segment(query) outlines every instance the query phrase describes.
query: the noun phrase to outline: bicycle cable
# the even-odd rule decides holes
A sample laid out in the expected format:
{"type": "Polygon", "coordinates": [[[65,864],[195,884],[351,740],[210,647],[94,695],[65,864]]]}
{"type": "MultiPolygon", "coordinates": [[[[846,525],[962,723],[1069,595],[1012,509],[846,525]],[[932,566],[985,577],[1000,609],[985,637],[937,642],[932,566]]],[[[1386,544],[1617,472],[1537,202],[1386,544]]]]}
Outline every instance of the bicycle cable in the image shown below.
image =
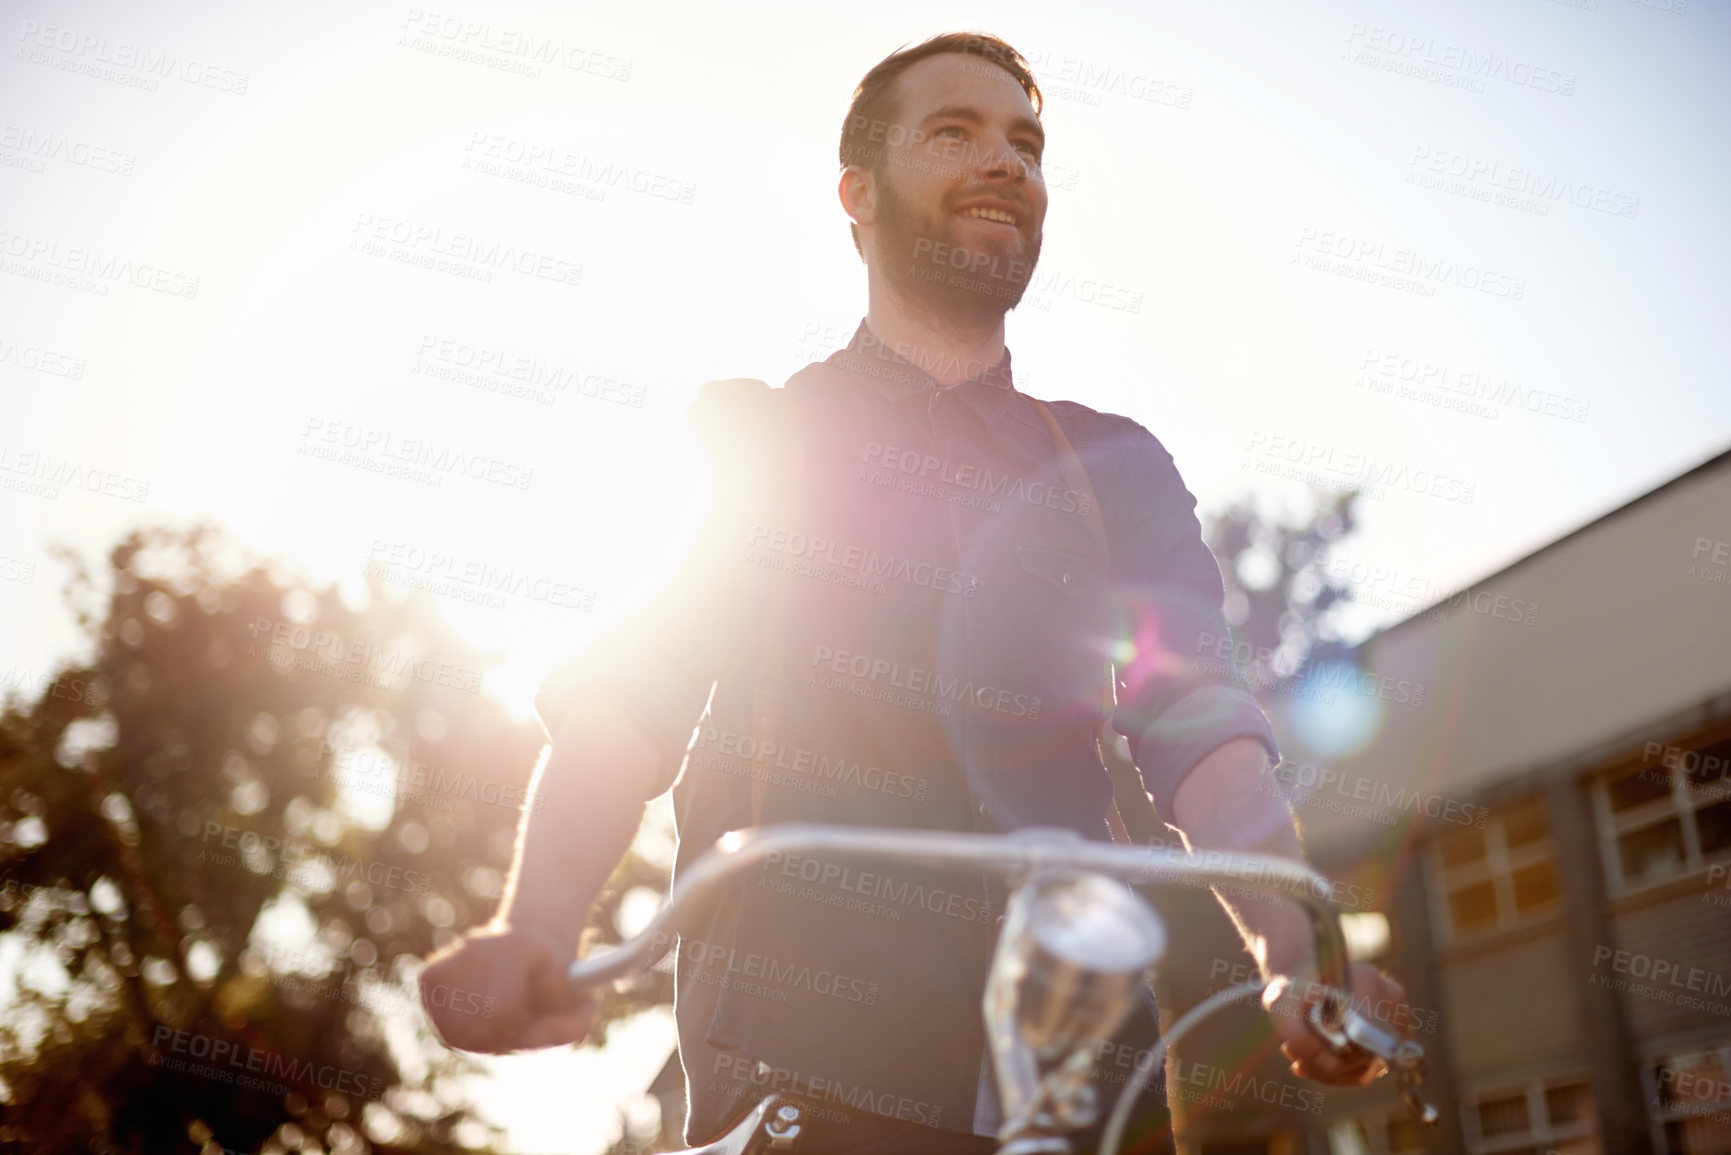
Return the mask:
{"type": "Polygon", "coordinates": [[[1263,993],[1267,985],[1258,980],[1245,982],[1218,992],[1194,1006],[1176,1021],[1169,1032],[1165,1032],[1149,1053],[1150,1057],[1146,1066],[1138,1062],[1118,1098],[1102,1140],[1100,1155],[1116,1155],[1134,1103],[1155,1070],[1164,1071],[1164,1060],[1167,1049],[1176,1043],[1202,1019],[1229,1005],[1263,993]]]}

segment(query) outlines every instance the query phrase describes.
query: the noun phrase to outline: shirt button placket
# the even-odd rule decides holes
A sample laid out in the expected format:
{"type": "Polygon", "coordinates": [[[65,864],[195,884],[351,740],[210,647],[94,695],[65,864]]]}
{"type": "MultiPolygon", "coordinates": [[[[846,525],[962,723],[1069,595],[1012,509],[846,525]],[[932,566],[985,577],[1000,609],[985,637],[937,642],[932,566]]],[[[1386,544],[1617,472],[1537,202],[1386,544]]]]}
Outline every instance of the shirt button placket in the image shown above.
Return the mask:
{"type": "MultiPolygon", "coordinates": [[[[936,388],[935,383],[928,401],[928,427],[935,449],[943,460],[949,459],[953,441],[941,431],[936,414],[937,402],[948,390],[936,388]]],[[[941,519],[948,531],[948,563],[952,569],[959,567],[961,554],[961,536],[957,528],[957,503],[945,501],[940,503],[942,510],[941,519]]],[[[975,599],[965,599],[959,610],[963,626],[963,661],[967,674],[972,675],[973,642],[975,599]]],[[[971,719],[964,705],[954,722],[960,733],[959,751],[965,779],[965,767],[972,764],[971,751],[971,719]]]]}
{"type": "MultiPolygon", "coordinates": [[[[973,675],[974,635],[980,624],[975,615],[983,611],[979,599],[967,598],[959,608],[963,629],[963,659],[967,674],[973,675]]],[[[967,782],[968,768],[974,764],[971,734],[974,721],[965,705],[955,721],[959,734],[958,752],[964,783],[972,790],[972,783],[967,782]]],[[[943,520],[949,531],[949,558],[952,567],[959,566],[962,554],[960,533],[957,527],[958,503],[943,502],[943,520]]],[[[936,415],[937,401],[943,390],[934,389],[928,403],[928,424],[931,436],[941,457],[949,460],[953,440],[941,433],[936,415]]],[[[996,833],[1001,829],[987,801],[977,801],[973,826],[976,833],[996,833]]],[[[992,880],[982,871],[978,877],[983,894],[992,894],[992,880]]],[[[978,577],[970,577],[969,587],[977,590],[980,584],[978,577]]]]}

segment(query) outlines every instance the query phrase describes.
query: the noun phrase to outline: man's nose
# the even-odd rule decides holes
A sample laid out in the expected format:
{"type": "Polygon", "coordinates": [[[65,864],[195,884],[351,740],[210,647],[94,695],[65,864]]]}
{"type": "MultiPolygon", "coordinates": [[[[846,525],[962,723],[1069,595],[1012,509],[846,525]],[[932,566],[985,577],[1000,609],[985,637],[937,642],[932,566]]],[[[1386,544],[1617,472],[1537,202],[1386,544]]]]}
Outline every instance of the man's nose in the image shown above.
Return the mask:
{"type": "Polygon", "coordinates": [[[1002,138],[982,151],[980,169],[981,175],[994,180],[1009,180],[1019,185],[1025,182],[1030,176],[1030,162],[1007,140],[1002,138]]]}

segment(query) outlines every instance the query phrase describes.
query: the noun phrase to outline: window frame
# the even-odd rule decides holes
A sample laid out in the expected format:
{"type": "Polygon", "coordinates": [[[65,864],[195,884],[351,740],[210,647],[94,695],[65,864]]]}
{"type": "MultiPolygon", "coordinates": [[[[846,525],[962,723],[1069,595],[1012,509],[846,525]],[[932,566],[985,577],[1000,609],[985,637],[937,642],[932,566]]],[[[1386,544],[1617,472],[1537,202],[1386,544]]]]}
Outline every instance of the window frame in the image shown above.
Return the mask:
{"type": "Polygon", "coordinates": [[[1603,1153],[1596,1102],[1592,1098],[1591,1071],[1580,1069],[1551,1074],[1517,1082],[1488,1084],[1470,1091],[1462,1105],[1464,1141],[1469,1155],[1497,1155],[1502,1152],[1590,1139],[1597,1150],[1603,1153]],[[1487,1140],[1481,1132],[1480,1105],[1485,1099],[1524,1096],[1527,1105],[1528,1125],[1524,1131],[1507,1133],[1487,1140]],[[1593,1117],[1587,1122],[1555,1125],[1550,1121],[1547,1097],[1549,1092],[1577,1084],[1586,1085],[1588,1102],[1595,1103],[1593,1117]]]}
{"type": "Polygon", "coordinates": [[[1426,841],[1435,917],[1433,921],[1440,941],[1449,945],[1477,940],[1528,925],[1557,914],[1563,904],[1550,817],[1543,794],[1532,794],[1503,805],[1490,814],[1479,832],[1484,836],[1485,854],[1482,859],[1464,865],[1448,866],[1443,860],[1442,843],[1450,832],[1442,832],[1426,841]],[[1455,892],[1488,880],[1491,884],[1497,909],[1496,923],[1467,929],[1456,927],[1450,899],[1455,892]],[[1522,914],[1515,900],[1514,876],[1517,871],[1547,861],[1558,876],[1558,894],[1547,904],[1522,914]],[[1545,820],[1544,837],[1510,850],[1506,839],[1505,820],[1509,813],[1536,804],[1545,820]]]}
{"type": "Polygon", "coordinates": [[[1693,1045],[1682,1044],[1662,1050],[1645,1053],[1640,1062],[1640,1076],[1648,1113],[1649,1127],[1655,1153],[1665,1151],[1665,1127],[1667,1123],[1695,1118],[1710,1118],[1717,1115],[1727,1128],[1731,1128],[1731,1097],[1706,1105],[1678,1110],[1663,1108],[1660,1103],[1657,1068],[1680,1057],[1698,1054],[1716,1054],[1724,1071],[1731,1072],[1731,1036],[1723,1036],[1717,1040],[1693,1045]]]}
{"type": "MultiPolygon", "coordinates": [[[[1648,765],[1644,758],[1624,761],[1597,774],[1592,780],[1591,797],[1608,891],[1613,896],[1637,893],[1698,874],[1721,862],[1731,862],[1731,845],[1711,854],[1702,853],[1698,813],[1731,798],[1731,779],[1711,780],[1697,787],[1682,766],[1667,766],[1664,753],[1656,764],[1648,765]],[[1662,876],[1626,878],[1619,840],[1630,834],[1674,819],[1680,823],[1684,855],[1676,871],[1662,876]],[[1658,772],[1669,776],[1668,794],[1624,811],[1616,811],[1611,805],[1611,781],[1631,775],[1646,775],[1658,772]]],[[[1663,743],[1667,750],[1693,752],[1716,745],[1731,734],[1708,732],[1688,740],[1663,743]]]]}

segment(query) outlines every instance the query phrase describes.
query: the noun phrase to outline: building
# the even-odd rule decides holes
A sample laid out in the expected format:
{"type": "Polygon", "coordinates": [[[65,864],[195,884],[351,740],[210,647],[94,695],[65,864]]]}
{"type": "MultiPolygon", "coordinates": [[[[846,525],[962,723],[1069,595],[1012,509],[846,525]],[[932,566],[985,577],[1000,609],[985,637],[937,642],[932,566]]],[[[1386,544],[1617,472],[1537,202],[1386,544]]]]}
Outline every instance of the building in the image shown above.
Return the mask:
{"type": "MultiPolygon", "coordinates": [[[[1321,1107],[1280,1092],[1297,1086],[1249,1009],[1199,1034],[1168,1069],[1182,1149],[1200,1155],[1291,1152],[1380,1155],[1418,1151],[1488,1153],[1607,1152],[1731,1153],[1731,452],[1722,454],[1362,643],[1353,670],[1318,670],[1298,693],[1269,698],[1287,757],[1274,785],[1297,804],[1311,858],[1372,916],[1358,921],[1371,950],[1406,984],[1415,1034],[1430,1054],[1429,1094],[1443,1116],[1426,1134],[1409,1123],[1390,1085],[1328,1093],[1321,1107]]],[[[1168,914],[1184,931],[1160,990],[1176,1009],[1248,975],[1233,932],[1192,896],[1168,914]],[[1201,950],[1210,957],[1202,975],[1181,962],[1201,950]]]]}

